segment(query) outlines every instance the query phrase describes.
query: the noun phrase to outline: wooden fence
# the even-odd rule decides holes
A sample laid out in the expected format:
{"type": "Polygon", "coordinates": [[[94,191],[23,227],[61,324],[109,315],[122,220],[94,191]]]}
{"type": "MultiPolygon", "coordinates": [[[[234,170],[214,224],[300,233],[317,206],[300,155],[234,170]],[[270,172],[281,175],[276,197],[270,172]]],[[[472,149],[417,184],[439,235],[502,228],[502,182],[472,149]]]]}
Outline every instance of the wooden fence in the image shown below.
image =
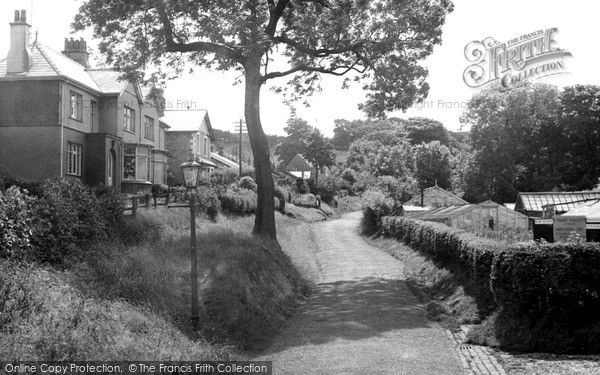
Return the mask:
{"type": "Polygon", "coordinates": [[[170,193],[160,196],[154,194],[135,195],[124,198],[123,213],[130,213],[131,216],[136,217],[139,209],[143,208],[147,209],[154,208],[161,206],[174,207],[169,205],[169,204],[177,201],[177,197],[170,193]]]}

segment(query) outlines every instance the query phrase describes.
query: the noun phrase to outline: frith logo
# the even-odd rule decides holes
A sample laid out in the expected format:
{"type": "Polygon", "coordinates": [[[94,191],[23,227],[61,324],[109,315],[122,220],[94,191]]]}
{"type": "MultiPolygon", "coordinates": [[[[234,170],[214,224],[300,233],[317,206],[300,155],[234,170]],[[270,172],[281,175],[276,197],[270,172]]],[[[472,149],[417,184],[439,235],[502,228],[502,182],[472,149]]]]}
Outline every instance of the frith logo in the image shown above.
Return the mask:
{"type": "Polygon", "coordinates": [[[465,46],[465,58],[473,64],[466,68],[463,75],[464,82],[470,87],[475,88],[490,84],[500,84],[504,87],[509,87],[528,80],[534,80],[553,75],[566,73],[565,69],[564,58],[571,55],[571,53],[557,47],[553,37],[558,31],[557,27],[544,30],[540,30],[512,39],[506,43],[501,43],[490,37],[486,38],[481,41],[474,41],[465,46]]]}

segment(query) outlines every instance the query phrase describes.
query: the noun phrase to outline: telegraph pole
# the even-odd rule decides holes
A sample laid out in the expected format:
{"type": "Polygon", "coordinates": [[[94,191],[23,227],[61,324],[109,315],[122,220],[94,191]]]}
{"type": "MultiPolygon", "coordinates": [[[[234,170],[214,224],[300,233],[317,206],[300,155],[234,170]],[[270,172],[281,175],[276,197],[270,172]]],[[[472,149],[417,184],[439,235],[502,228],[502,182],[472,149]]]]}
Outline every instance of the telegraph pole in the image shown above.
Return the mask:
{"type": "Polygon", "coordinates": [[[242,138],[243,128],[245,124],[245,122],[240,117],[239,123],[236,122],[236,130],[239,130],[239,175],[241,179],[242,173],[242,138]]]}

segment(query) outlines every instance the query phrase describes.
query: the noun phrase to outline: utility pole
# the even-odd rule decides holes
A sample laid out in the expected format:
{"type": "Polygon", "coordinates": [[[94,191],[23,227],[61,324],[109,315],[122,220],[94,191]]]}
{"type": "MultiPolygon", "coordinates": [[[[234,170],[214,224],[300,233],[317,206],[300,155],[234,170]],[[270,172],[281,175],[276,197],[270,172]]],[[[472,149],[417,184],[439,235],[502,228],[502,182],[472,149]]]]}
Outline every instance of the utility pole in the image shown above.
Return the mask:
{"type": "Polygon", "coordinates": [[[239,130],[239,176],[241,179],[242,173],[242,136],[243,130],[245,123],[241,117],[238,124],[238,122],[234,123],[235,125],[236,123],[236,130],[239,130]]]}

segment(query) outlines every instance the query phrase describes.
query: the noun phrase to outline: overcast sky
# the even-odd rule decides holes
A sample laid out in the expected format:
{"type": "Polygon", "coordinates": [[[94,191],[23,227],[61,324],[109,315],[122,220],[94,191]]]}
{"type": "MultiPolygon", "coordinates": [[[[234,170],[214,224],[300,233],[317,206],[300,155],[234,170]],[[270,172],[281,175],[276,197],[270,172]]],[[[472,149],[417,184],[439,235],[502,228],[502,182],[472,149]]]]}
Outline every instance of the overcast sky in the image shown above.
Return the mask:
{"type": "MultiPolygon", "coordinates": [[[[599,50],[592,42],[600,33],[597,17],[600,13],[600,3],[596,0],[547,1],[537,0],[455,0],[455,10],[447,18],[443,31],[443,44],[436,47],[433,54],[424,63],[430,72],[428,81],[431,87],[428,99],[421,109],[414,108],[404,113],[392,113],[388,115],[401,117],[422,116],[439,120],[450,130],[459,130],[459,118],[465,103],[478,90],[467,87],[463,80],[463,72],[469,63],[464,56],[464,49],[469,42],[490,37],[502,42],[542,29],[556,27],[560,30],[555,36],[557,46],[571,52],[573,56],[565,60],[566,69],[570,74],[545,78],[539,82],[552,83],[560,86],[580,83],[600,85],[599,50]]],[[[231,86],[237,75],[206,72],[197,73],[193,76],[186,76],[168,83],[166,90],[167,100],[175,107],[180,103],[192,103],[198,108],[207,109],[214,128],[233,131],[234,124],[243,113],[243,86],[231,86]]],[[[25,9],[40,42],[58,51],[62,51],[65,37],[85,37],[89,40],[89,35],[70,34],[70,24],[82,0],[0,0],[0,39],[0,58],[6,57],[9,46],[9,24],[13,19],[15,9],[25,9]]],[[[298,103],[298,115],[319,128],[328,136],[333,135],[334,119],[342,118],[350,120],[365,117],[356,107],[364,99],[359,87],[348,90],[341,90],[341,80],[331,77],[324,77],[322,85],[323,91],[310,99],[311,107],[306,109],[298,103]]],[[[263,126],[267,134],[285,134],[283,128],[289,115],[289,109],[282,104],[282,97],[270,92],[266,86],[262,91],[261,112],[263,126]]]]}

